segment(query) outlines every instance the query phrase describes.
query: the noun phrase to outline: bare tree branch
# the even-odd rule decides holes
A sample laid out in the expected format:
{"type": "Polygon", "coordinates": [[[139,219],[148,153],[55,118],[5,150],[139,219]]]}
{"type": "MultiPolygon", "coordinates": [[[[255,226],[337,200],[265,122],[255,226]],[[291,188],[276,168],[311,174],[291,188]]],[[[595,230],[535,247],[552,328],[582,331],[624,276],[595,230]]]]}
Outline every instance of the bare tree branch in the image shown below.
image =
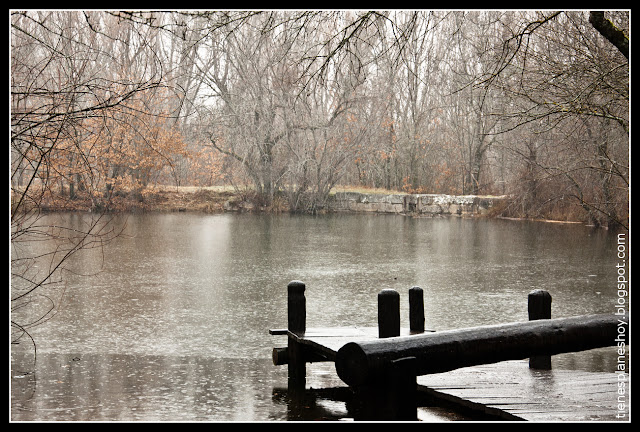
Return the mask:
{"type": "Polygon", "coordinates": [[[623,31],[619,29],[609,20],[605,19],[604,12],[602,11],[590,11],[589,21],[597,31],[616,47],[628,60],[629,56],[629,40],[623,31]]]}

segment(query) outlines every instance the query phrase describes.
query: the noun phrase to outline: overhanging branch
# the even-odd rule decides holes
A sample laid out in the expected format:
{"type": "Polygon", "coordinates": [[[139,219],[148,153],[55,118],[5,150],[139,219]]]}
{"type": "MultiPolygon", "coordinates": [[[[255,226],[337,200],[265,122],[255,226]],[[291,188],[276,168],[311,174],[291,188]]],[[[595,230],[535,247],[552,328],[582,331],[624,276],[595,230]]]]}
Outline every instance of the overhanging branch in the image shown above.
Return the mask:
{"type": "Polygon", "coordinates": [[[591,11],[590,14],[589,21],[597,31],[616,47],[628,60],[629,57],[629,42],[628,37],[609,20],[605,19],[603,11],[591,11]]]}

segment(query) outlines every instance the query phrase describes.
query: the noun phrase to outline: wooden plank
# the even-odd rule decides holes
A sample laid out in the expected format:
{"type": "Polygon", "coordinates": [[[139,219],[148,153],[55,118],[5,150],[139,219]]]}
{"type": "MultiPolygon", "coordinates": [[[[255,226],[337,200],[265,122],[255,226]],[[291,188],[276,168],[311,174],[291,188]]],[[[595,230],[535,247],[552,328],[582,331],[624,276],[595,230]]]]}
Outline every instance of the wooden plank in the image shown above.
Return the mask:
{"type": "Polygon", "coordinates": [[[518,360],[464,368],[454,371],[418,377],[419,389],[435,397],[472,409],[514,420],[543,421],[606,421],[626,420],[617,418],[617,375],[613,373],[603,373],[562,370],[533,370],[528,368],[528,360],[518,360]]]}

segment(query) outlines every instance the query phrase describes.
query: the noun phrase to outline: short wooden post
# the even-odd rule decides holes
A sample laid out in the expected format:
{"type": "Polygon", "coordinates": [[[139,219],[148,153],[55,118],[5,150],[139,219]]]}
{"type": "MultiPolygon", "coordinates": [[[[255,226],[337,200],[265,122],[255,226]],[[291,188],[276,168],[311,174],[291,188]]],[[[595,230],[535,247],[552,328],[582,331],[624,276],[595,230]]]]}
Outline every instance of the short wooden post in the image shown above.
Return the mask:
{"type": "Polygon", "coordinates": [[[423,291],[419,286],[415,286],[409,289],[409,304],[410,326],[410,333],[421,333],[425,331],[425,321],[424,308],[423,291]]]}
{"type": "Polygon", "coordinates": [[[365,385],[352,387],[354,391],[354,416],[355,420],[378,421],[389,421],[404,420],[413,421],[417,419],[417,362],[415,357],[404,357],[385,363],[375,380],[365,385]]]}
{"type": "Polygon", "coordinates": [[[395,337],[400,335],[400,297],[398,292],[392,289],[383,289],[378,295],[378,322],[379,338],[395,337]]]}
{"type": "MultiPolygon", "coordinates": [[[[305,284],[299,281],[291,281],[288,285],[288,328],[289,332],[299,335],[305,334],[306,326],[306,299],[304,294],[305,288],[305,284]]],[[[287,356],[289,388],[292,392],[298,389],[304,389],[306,382],[306,365],[302,345],[296,341],[294,336],[289,335],[288,339],[287,356]]]]}
{"type": "MultiPolygon", "coordinates": [[[[530,321],[542,319],[551,319],[551,307],[552,299],[550,293],[544,290],[537,289],[530,292],[528,296],[528,315],[530,321]]],[[[529,367],[533,369],[543,369],[548,370],[552,369],[551,362],[551,356],[547,355],[540,355],[538,356],[534,356],[529,359],[529,367]]]]}
{"type": "Polygon", "coordinates": [[[415,357],[407,357],[391,361],[388,367],[387,378],[389,404],[392,411],[392,420],[398,420],[413,421],[417,420],[417,362],[415,357]]]}
{"type": "Polygon", "coordinates": [[[305,290],[305,284],[300,281],[291,281],[288,285],[288,330],[297,334],[305,333],[306,328],[306,299],[304,294],[305,290]]]}

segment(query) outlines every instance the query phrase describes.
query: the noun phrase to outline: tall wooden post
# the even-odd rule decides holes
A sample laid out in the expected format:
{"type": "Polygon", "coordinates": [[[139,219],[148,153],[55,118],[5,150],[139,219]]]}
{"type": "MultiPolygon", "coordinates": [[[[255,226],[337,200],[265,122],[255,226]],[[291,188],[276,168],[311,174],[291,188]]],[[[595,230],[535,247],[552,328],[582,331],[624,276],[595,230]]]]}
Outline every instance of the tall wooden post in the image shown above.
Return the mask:
{"type": "Polygon", "coordinates": [[[425,323],[424,306],[423,291],[419,286],[415,286],[409,289],[409,304],[410,326],[410,333],[421,333],[425,331],[425,323]]]}
{"type": "Polygon", "coordinates": [[[398,292],[392,289],[383,289],[378,295],[378,322],[379,338],[395,337],[400,335],[400,297],[398,292]]]}
{"type": "MultiPolygon", "coordinates": [[[[300,335],[304,333],[306,329],[306,299],[304,294],[305,288],[305,283],[298,281],[291,281],[288,285],[288,331],[295,334],[300,335]]],[[[304,390],[306,382],[306,365],[302,346],[293,336],[289,335],[287,349],[289,390],[293,391],[298,390],[304,390]]]]}
{"type": "MultiPolygon", "coordinates": [[[[542,319],[551,319],[551,305],[552,299],[550,293],[544,290],[537,289],[530,292],[528,296],[528,315],[530,321],[542,319]]],[[[540,355],[538,356],[534,356],[529,359],[529,367],[533,369],[543,369],[548,370],[552,369],[551,362],[551,356],[547,355],[540,355]]]]}

